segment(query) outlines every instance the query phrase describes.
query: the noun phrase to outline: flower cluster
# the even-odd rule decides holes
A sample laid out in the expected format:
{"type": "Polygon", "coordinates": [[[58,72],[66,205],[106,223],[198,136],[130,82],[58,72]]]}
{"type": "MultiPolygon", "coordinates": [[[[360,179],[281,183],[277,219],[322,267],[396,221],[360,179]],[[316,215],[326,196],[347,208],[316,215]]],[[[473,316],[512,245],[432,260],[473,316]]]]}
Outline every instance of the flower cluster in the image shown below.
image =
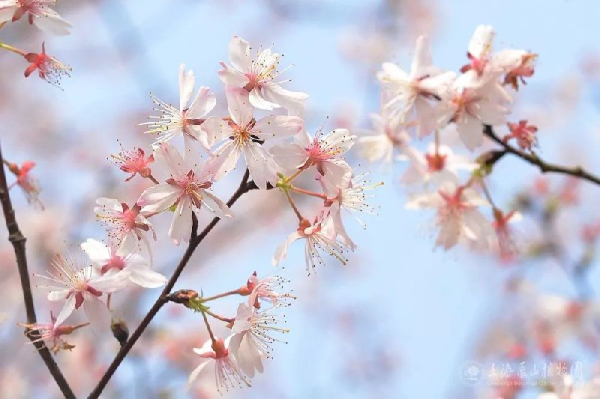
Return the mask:
{"type": "Polygon", "coordinates": [[[473,158],[455,154],[449,146],[455,133],[465,147],[471,152],[482,146],[486,135],[494,134],[492,129],[497,126],[507,126],[509,131],[503,138],[505,144],[514,138],[522,150],[529,151],[537,144],[537,128],[524,120],[514,123],[508,121],[511,93],[533,75],[536,55],[526,51],[509,49],[493,52],[494,31],[491,26],[478,26],[468,46],[467,62],[458,73],[441,70],[433,65],[427,38],[423,35],[417,39],[414,58],[409,73],[391,62],[385,62],[377,75],[382,87],[381,113],[373,117],[373,130],[358,139],[362,154],[370,162],[380,161],[391,162],[396,151],[411,164],[402,178],[402,183],[413,186],[419,183],[425,190],[421,193],[412,193],[406,207],[413,209],[436,209],[436,225],[440,230],[435,245],[448,249],[461,242],[478,249],[492,249],[508,260],[515,252],[508,221],[516,219],[514,209],[503,213],[493,202],[485,181],[497,159],[492,151],[473,158]],[[410,139],[411,132],[421,140],[433,134],[434,139],[425,152],[414,147],[410,139]],[[492,206],[492,218],[486,217],[479,208],[492,206]],[[461,170],[469,174],[465,183],[461,182],[461,170]]]}
{"type": "MultiPolygon", "coordinates": [[[[114,198],[98,198],[94,209],[97,219],[106,229],[107,237],[105,243],[91,238],[79,245],[90,261],[82,264],[70,256],[57,255],[46,275],[36,275],[49,291],[48,300],[62,303],[62,308],[50,326],[39,325],[40,339],[52,341],[54,350],[71,347],[61,342],[59,336],[69,329],[61,325],[76,311],[82,307],[93,329],[100,330],[110,325],[114,333],[122,324],[111,307],[111,297],[131,283],[148,289],[163,286],[169,281],[151,268],[153,261],[153,242],[159,237],[152,221],[165,213],[171,221],[167,235],[175,245],[188,242],[188,252],[200,243],[196,225],[204,214],[214,217],[213,222],[235,218],[230,207],[235,200],[226,203],[214,193],[213,188],[240,166],[245,172],[238,193],[257,189],[283,196],[297,219],[288,238],[274,252],[272,263],[278,266],[286,256],[291,242],[304,240],[306,270],[311,274],[327,253],[346,265],[345,251],[357,248],[344,225],[345,215],[360,212],[375,213],[375,208],[367,203],[368,191],[379,186],[368,181],[366,173],[356,174],[345,158],[357,139],[346,129],[338,128],[326,133],[321,128],[313,135],[306,130],[303,118],[306,94],[285,89],[277,68],[282,55],[268,49],[252,50],[248,42],[235,36],[229,44],[229,63],[222,63],[219,76],[223,83],[228,115],[214,115],[218,97],[206,85],[195,89],[195,74],[181,65],[179,71],[179,107],[174,106],[150,94],[157,113],[141,124],[155,139],[149,150],[139,146],[127,151],[120,143],[120,152],[110,157],[111,162],[127,175],[126,183],[137,177],[144,187],[133,204],[114,198]],[[317,199],[311,216],[300,210],[300,199],[317,199]]],[[[210,338],[202,348],[194,350],[206,360],[190,375],[190,384],[204,370],[215,369],[217,389],[227,389],[236,385],[249,385],[256,371],[263,372],[263,360],[271,356],[273,343],[280,340],[275,336],[288,330],[277,327],[277,310],[289,304],[290,294],[277,291],[283,281],[280,277],[258,278],[255,272],[242,288],[212,297],[204,297],[189,289],[161,295],[202,314],[210,338]],[[247,296],[247,300],[239,305],[236,318],[228,318],[215,314],[205,303],[232,294],[247,296]],[[227,323],[232,335],[224,340],[215,336],[208,321],[208,316],[227,323]]],[[[115,335],[122,344],[128,338],[115,335]]]]}

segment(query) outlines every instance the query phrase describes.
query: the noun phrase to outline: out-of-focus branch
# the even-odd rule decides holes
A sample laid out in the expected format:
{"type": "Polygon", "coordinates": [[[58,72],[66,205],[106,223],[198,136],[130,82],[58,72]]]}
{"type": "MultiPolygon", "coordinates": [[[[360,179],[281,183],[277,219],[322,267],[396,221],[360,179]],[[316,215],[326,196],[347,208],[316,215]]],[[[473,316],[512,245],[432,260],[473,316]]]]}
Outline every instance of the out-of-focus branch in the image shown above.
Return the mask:
{"type": "Polygon", "coordinates": [[[519,150],[516,148],[505,142],[499,137],[495,133],[492,126],[488,125],[484,125],[484,132],[485,136],[503,147],[506,152],[514,155],[529,163],[538,167],[542,173],[558,173],[572,176],[600,185],[600,178],[586,171],[581,166],[571,167],[566,167],[546,162],[541,159],[534,154],[529,154],[519,150]]]}
{"type": "MultiPolygon", "coordinates": [[[[142,334],[159,311],[169,300],[170,293],[194,252],[198,246],[218,223],[220,218],[216,217],[196,236],[196,228],[193,229],[189,244],[181,260],[157,300],[128,340],[121,348],[108,368],[94,389],[87,398],[91,399],[95,399],[99,397],[114,373],[120,365],[142,334]]],[[[230,207],[244,194],[257,188],[256,184],[252,181],[249,181],[249,170],[246,171],[238,188],[227,202],[227,206],[230,207]]]]}
{"type": "MultiPolygon", "coordinates": [[[[8,188],[1,149],[0,147],[0,198],[9,236],[9,240],[13,245],[17,263],[24,300],[28,324],[34,324],[37,322],[34,304],[31,289],[27,261],[25,244],[26,240],[19,228],[11,201],[8,188]]],[[[25,331],[26,336],[32,341],[45,364],[63,394],[67,398],[75,398],[74,394],[48,349],[42,340],[36,341],[39,337],[37,331],[27,328],[25,331]]]]}

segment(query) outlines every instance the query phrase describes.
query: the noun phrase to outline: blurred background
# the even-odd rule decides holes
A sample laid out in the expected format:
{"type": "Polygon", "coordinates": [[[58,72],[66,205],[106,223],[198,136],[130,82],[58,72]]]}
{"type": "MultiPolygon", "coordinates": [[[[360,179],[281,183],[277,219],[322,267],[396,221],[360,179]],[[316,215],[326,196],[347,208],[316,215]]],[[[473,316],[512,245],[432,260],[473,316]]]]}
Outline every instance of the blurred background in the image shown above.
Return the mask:
{"type": "MultiPolygon", "coordinates": [[[[178,100],[177,72],[181,62],[195,71],[197,85],[210,86],[218,95],[217,115],[226,111],[218,61],[227,61],[227,46],[233,34],[285,54],[282,66],[293,65],[284,75],[293,81],[287,88],[308,93],[307,127],[312,133],[325,122],[326,128],[347,127],[356,132],[369,127],[368,114],[379,111],[379,89],[375,74],[384,60],[409,67],[416,36],[426,33],[432,41],[434,64],[453,71],[465,64],[467,43],[478,24],[491,24],[497,30],[496,48],[520,48],[539,54],[535,75],[515,98],[513,120],[526,119],[539,127],[540,153],[544,159],[600,170],[596,154],[599,143],[600,60],[597,18],[600,6],[591,1],[543,0],[490,2],[445,0],[280,0],[60,1],[55,9],[75,27],[65,38],[47,35],[22,21],[5,26],[0,32],[0,40],[33,53],[45,42],[47,52],[73,67],[72,78],[62,80],[62,91],[33,76],[24,80],[25,60],[3,51],[0,81],[0,135],[4,157],[13,162],[35,160],[45,210],[31,208],[20,193],[13,194],[18,220],[27,239],[31,272],[42,272],[55,252],[73,250],[88,237],[105,238],[93,212],[95,198],[106,196],[132,203],[149,183],[139,178],[123,184],[126,176],[106,159],[123,147],[148,146],[152,141],[138,124],[153,112],[149,92],[170,103],[178,100]]],[[[538,170],[508,157],[495,168],[491,186],[498,203],[522,207],[527,217],[517,228],[516,240],[524,256],[508,265],[492,254],[474,254],[463,249],[435,250],[429,214],[404,210],[407,190],[399,183],[404,161],[389,168],[368,164],[353,153],[349,160],[360,171],[371,171],[371,180],[385,182],[371,202],[379,208],[376,216],[364,215],[367,229],[348,221],[349,232],[358,246],[346,267],[332,261],[307,278],[301,245],[293,246],[282,270],[273,270],[270,259],[277,245],[295,228],[294,216],[285,207],[285,199],[276,192],[251,192],[235,205],[236,220],[220,224],[198,250],[175,288],[192,288],[210,295],[241,286],[254,270],[261,275],[283,274],[297,298],[285,311],[289,333],[261,374],[254,378],[252,388],[230,391],[227,396],[238,398],[434,398],[515,397],[479,380],[465,380],[465,366],[474,364],[486,372],[510,362],[515,372],[521,362],[541,367],[551,359],[541,348],[538,318],[547,319],[576,303],[585,303],[585,320],[563,326],[552,357],[582,363],[584,381],[594,376],[597,349],[587,338],[597,338],[599,308],[593,300],[593,288],[599,282],[594,247],[580,235],[586,226],[597,221],[600,188],[551,175],[540,181],[538,170]],[[527,348],[527,358],[509,357],[520,345],[527,348]]],[[[213,397],[214,391],[201,385],[186,393],[185,380],[200,360],[192,351],[208,338],[199,316],[170,303],[164,308],[111,380],[104,397],[137,397],[160,398],[213,397]]],[[[14,258],[5,230],[0,228],[0,320],[0,397],[58,397],[58,390],[16,322],[25,322],[14,258]]],[[[69,337],[76,349],[55,356],[77,395],[87,396],[119,348],[116,341],[85,328],[69,337]]],[[[133,331],[160,291],[133,288],[114,297],[114,306],[133,331]]],[[[185,248],[174,247],[162,233],[155,248],[157,270],[169,276],[185,248]]],[[[52,308],[43,289],[34,291],[39,320],[47,320],[52,308]]],[[[227,198],[237,185],[241,172],[216,187],[221,198],[227,198]]],[[[236,299],[216,302],[220,314],[235,315],[236,299]]],[[[536,397],[543,389],[538,386],[523,386],[518,397],[536,397]]],[[[158,217],[156,230],[165,233],[170,220],[158,217]]]]}

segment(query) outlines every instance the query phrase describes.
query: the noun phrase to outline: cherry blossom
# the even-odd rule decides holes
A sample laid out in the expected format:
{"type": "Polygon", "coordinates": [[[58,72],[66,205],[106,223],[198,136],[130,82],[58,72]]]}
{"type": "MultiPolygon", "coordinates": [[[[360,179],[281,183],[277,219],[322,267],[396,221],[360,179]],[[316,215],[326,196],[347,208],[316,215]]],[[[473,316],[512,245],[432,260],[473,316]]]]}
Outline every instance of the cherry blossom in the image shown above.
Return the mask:
{"type": "Polygon", "coordinates": [[[71,334],[76,330],[89,325],[89,323],[85,323],[76,325],[65,325],[56,323],[56,317],[51,313],[51,322],[46,324],[42,323],[24,324],[19,324],[22,326],[27,328],[32,331],[35,331],[36,338],[31,343],[46,341],[46,344],[52,352],[56,353],[61,350],[72,350],[75,346],[70,344],[63,339],[62,336],[71,334]],[[51,346],[47,344],[51,342],[51,346]]]}
{"type": "Polygon", "coordinates": [[[219,71],[220,79],[229,87],[245,89],[249,94],[249,101],[255,108],[270,110],[281,107],[285,108],[295,115],[302,115],[304,110],[304,102],[308,97],[306,93],[288,91],[279,85],[288,81],[273,81],[281,74],[277,69],[282,54],[275,53],[269,48],[260,50],[253,58],[250,53],[252,48],[248,42],[234,35],[229,44],[229,58],[231,66],[221,61],[223,69],[219,71]]]}
{"type": "Polygon", "coordinates": [[[272,333],[287,333],[289,330],[276,327],[279,318],[273,312],[279,308],[276,306],[263,310],[258,310],[252,304],[255,302],[250,297],[250,304],[244,303],[239,304],[236,317],[232,329],[232,334],[229,347],[231,352],[235,358],[242,371],[249,377],[253,377],[256,370],[261,374],[264,370],[262,359],[266,357],[271,357],[272,349],[271,345],[280,340],[272,337],[272,333]]]}
{"type": "Polygon", "coordinates": [[[443,179],[436,191],[414,195],[405,206],[409,209],[416,209],[433,208],[437,210],[437,225],[440,229],[436,242],[436,246],[440,246],[447,250],[454,247],[461,238],[485,248],[494,234],[491,224],[476,207],[490,205],[474,189],[458,185],[455,179],[443,179]]]}
{"type": "Polygon", "coordinates": [[[216,387],[219,392],[223,389],[228,390],[237,386],[241,387],[243,384],[250,387],[251,383],[240,369],[235,358],[231,354],[229,349],[230,345],[231,336],[224,341],[221,339],[207,340],[201,348],[194,348],[193,351],[201,357],[206,360],[193,370],[188,379],[188,389],[204,370],[210,371],[214,366],[214,371],[216,387]]]}
{"type": "Polygon", "coordinates": [[[45,43],[42,43],[42,53],[29,53],[25,55],[25,58],[30,64],[24,73],[25,77],[29,77],[36,69],[40,78],[57,87],[60,87],[60,82],[63,76],[70,76],[71,68],[57,59],[46,54],[45,47],[45,43]]]}
{"type": "Polygon", "coordinates": [[[324,262],[321,253],[323,250],[346,266],[348,260],[343,256],[344,249],[343,244],[339,243],[336,238],[336,232],[331,218],[320,216],[311,224],[308,220],[304,219],[300,222],[297,231],[291,234],[286,241],[277,248],[273,258],[273,265],[278,266],[282,260],[286,257],[288,246],[295,241],[301,239],[305,239],[305,258],[306,270],[310,276],[312,270],[316,270],[316,263],[323,264],[324,262]]]}
{"type": "Polygon", "coordinates": [[[128,281],[145,288],[156,288],[165,285],[167,280],[164,276],[152,270],[149,266],[149,262],[139,254],[134,252],[135,248],[129,247],[122,245],[118,246],[113,243],[106,245],[99,241],[93,239],[89,239],[80,245],[92,262],[99,270],[102,275],[106,275],[110,273],[121,272],[127,274],[128,281]]]}
{"type": "Polygon", "coordinates": [[[528,125],[528,120],[521,120],[517,123],[507,123],[510,133],[504,136],[503,141],[506,143],[514,138],[521,149],[531,151],[532,147],[533,146],[537,145],[537,138],[536,133],[538,129],[533,125],[528,125]]]}
{"type": "Polygon", "coordinates": [[[69,22],[65,21],[59,14],[49,7],[56,3],[56,0],[2,0],[0,3],[0,23],[8,21],[16,22],[27,13],[28,15],[28,22],[35,25],[40,29],[46,32],[57,35],[65,35],[69,34],[69,30],[72,26],[69,22]]]}
{"type": "Polygon", "coordinates": [[[366,226],[354,213],[362,212],[370,214],[375,214],[375,208],[367,202],[367,198],[372,196],[365,193],[384,184],[382,183],[372,183],[366,179],[367,173],[356,176],[352,179],[346,187],[337,189],[327,201],[330,205],[330,215],[333,225],[333,229],[340,238],[340,241],[349,248],[354,250],[356,246],[347,233],[342,220],[342,209],[354,216],[360,225],[366,228],[366,226]]]}
{"type": "Polygon", "coordinates": [[[383,109],[385,113],[389,113],[390,119],[397,122],[405,121],[406,117],[414,113],[418,124],[419,137],[423,137],[430,133],[435,128],[434,107],[428,100],[439,98],[439,91],[451,83],[455,76],[452,72],[442,73],[432,65],[429,43],[426,36],[419,36],[416,43],[415,54],[409,74],[395,64],[387,62],[382,64],[382,69],[377,76],[382,84],[384,100],[383,109]]]}
{"type": "Polygon", "coordinates": [[[451,122],[455,122],[460,139],[470,151],[483,144],[483,124],[496,125],[505,123],[505,119],[508,112],[506,105],[511,99],[499,83],[495,79],[490,79],[483,83],[478,82],[472,74],[462,74],[456,79],[451,87],[443,94],[438,116],[439,127],[443,127],[451,122]]]}
{"type": "Polygon", "coordinates": [[[261,301],[265,301],[270,303],[273,305],[280,305],[286,303],[286,299],[295,298],[289,293],[285,292],[281,292],[276,288],[282,289],[284,284],[290,280],[286,280],[279,276],[272,276],[264,277],[259,279],[257,274],[255,271],[248,279],[246,288],[248,289],[250,297],[248,302],[257,308],[261,308],[261,301]]]}
{"type": "Polygon", "coordinates": [[[31,174],[31,170],[36,166],[36,163],[32,161],[25,161],[19,167],[17,164],[5,161],[5,163],[10,171],[16,176],[17,180],[8,186],[9,190],[16,185],[20,187],[25,195],[29,204],[36,205],[43,209],[43,205],[39,198],[40,190],[38,180],[31,174]]]}
{"type": "Polygon", "coordinates": [[[349,183],[352,173],[352,169],[342,157],[352,146],[357,138],[346,129],[336,129],[327,134],[323,135],[320,129],[312,139],[305,130],[294,137],[296,142],[278,144],[270,148],[275,160],[283,169],[288,171],[300,168],[316,167],[317,176],[328,190],[333,190],[337,187],[344,187],[349,183]]]}
{"type": "Polygon", "coordinates": [[[97,205],[94,209],[97,219],[105,224],[108,229],[108,234],[110,238],[127,246],[130,245],[126,241],[130,240],[135,241],[142,240],[151,254],[150,244],[145,234],[151,230],[153,235],[154,240],[156,240],[156,234],[150,223],[146,218],[144,212],[141,212],[141,206],[137,204],[130,208],[126,203],[122,203],[115,199],[104,198],[100,198],[95,201],[97,205]]]}
{"type": "Polygon", "coordinates": [[[380,161],[388,165],[394,161],[394,153],[401,152],[410,144],[410,137],[407,130],[410,126],[407,124],[401,124],[395,123],[388,117],[386,111],[381,114],[371,114],[370,118],[372,129],[363,131],[363,134],[358,139],[357,145],[361,156],[369,162],[376,162],[380,161]]]}
{"type": "Polygon", "coordinates": [[[139,125],[146,125],[150,129],[145,133],[152,134],[158,134],[155,145],[168,141],[177,136],[183,135],[186,140],[186,145],[191,145],[187,142],[190,139],[199,141],[208,152],[210,149],[203,132],[200,127],[204,117],[216,106],[216,98],[213,92],[207,87],[203,86],[199,88],[193,101],[188,108],[188,103],[192,96],[195,84],[195,76],[192,70],[185,72],[185,65],[181,63],[179,71],[179,83],[180,99],[179,108],[164,102],[151,94],[152,100],[158,108],[154,109],[160,113],[156,116],[150,116],[151,121],[142,123],[139,125]]]}
{"type": "Polygon", "coordinates": [[[129,151],[125,150],[121,147],[121,153],[111,156],[113,164],[119,167],[123,172],[132,174],[124,181],[129,181],[137,174],[144,178],[151,178],[152,176],[151,170],[149,165],[154,162],[153,153],[146,157],[143,148],[135,148],[129,151]]]}
{"type": "Polygon", "coordinates": [[[507,70],[504,80],[504,85],[510,85],[513,89],[518,90],[519,86],[519,83],[526,84],[525,78],[532,77],[535,71],[533,64],[538,55],[524,51],[522,51],[512,56],[516,58],[516,57],[520,56],[520,61],[508,63],[505,67],[507,70]]]}
{"type": "Polygon", "coordinates": [[[477,163],[468,159],[468,158],[454,153],[451,148],[445,145],[437,145],[433,143],[429,145],[427,152],[422,152],[414,147],[407,148],[405,151],[406,157],[410,163],[409,167],[405,171],[401,178],[402,182],[407,185],[419,183],[424,183],[426,184],[432,180],[435,180],[437,175],[442,174],[448,174],[456,176],[459,170],[472,171],[480,167],[477,163]]]}
{"type": "Polygon", "coordinates": [[[48,301],[64,301],[63,307],[56,319],[55,324],[60,325],[69,317],[74,310],[79,309],[82,305],[92,325],[101,326],[108,326],[110,322],[110,317],[107,307],[100,299],[104,293],[111,293],[124,288],[128,275],[123,273],[117,273],[105,276],[100,275],[92,266],[85,266],[81,268],[77,268],[73,259],[57,254],[51,263],[53,271],[47,270],[47,275],[35,275],[39,278],[47,281],[52,285],[42,286],[49,290],[48,301]]]}
{"type": "Polygon", "coordinates": [[[196,163],[199,159],[192,160],[189,155],[184,159],[175,147],[168,143],[162,143],[155,151],[155,159],[168,168],[170,176],[165,182],[146,189],[140,196],[136,204],[141,207],[141,213],[158,213],[175,206],[173,218],[168,234],[177,246],[181,241],[188,242],[192,228],[192,212],[199,212],[202,206],[219,217],[233,217],[226,204],[209,191],[214,179],[214,173],[210,161],[202,165],[196,163]]]}
{"type": "Polygon", "coordinates": [[[493,212],[494,220],[493,225],[497,238],[497,245],[498,251],[502,260],[509,261],[518,253],[518,249],[514,240],[512,230],[509,225],[510,223],[521,219],[521,214],[518,212],[513,210],[505,214],[500,210],[494,207],[493,212]]]}
{"type": "Polygon", "coordinates": [[[277,179],[277,166],[271,156],[263,147],[262,142],[269,146],[273,141],[290,137],[300,132],[303,128],[303,119],[293,116],[269,116],[256,120],[253,116],[253,107],[248,101],[248,93],[242,89],[230,89],[226,91],[231,120],[212,118],[208,119],[202,126],[203,130],[207,132],[210,143],[219,142],[226,138],[226,141],[214,151],[220,165],[214,178],[219,179],[230,171],[235,168],[242,153],[251,175],[258,188],[265,189],[268,183],[275,187],[277,179]]]}

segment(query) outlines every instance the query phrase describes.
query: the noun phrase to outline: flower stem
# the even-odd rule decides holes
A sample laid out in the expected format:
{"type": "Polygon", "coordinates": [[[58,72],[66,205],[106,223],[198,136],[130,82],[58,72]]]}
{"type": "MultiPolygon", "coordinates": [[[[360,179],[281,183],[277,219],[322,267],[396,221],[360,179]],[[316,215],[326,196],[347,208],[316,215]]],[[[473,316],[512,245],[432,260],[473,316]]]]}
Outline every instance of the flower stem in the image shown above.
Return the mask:
{"type": "Polygon", "coordinates": [[[203,312],[214,318],[224,322],[229,323],[233,322],[236,319],[231,318],[227,318],[214,313],[207,309],[203,312]]]}
{"type": "Polygon", "coordinates": [[[206,314],[209,311],[207,310],[201,312],[206,326],[211,340],[213,344],[214,346],[216,342],[216,341],[215,337],[208,321],[206,314]]]}
{"type": "Polygon", "coordinates": [[[214,300],[224,297],[232,295],[240,294],[240,290],[238,289],[229,291],[219,294],[209,297],[202,298],[200,301],[202,303],[208,302],[214,300]]]}
{"type": "Polygon", "coordinates": [[[300,212],[292,198],[287,188],[284,188],[283,190],[289,203],[299,220],[300,221],[304,220],[300,212]]]}
{"type": "Polygon", "coordinates": [[[326,195],[310,191],[300,188],[292,186],[290,186],[289,189],[295,192],[319,198],[324,200],[324,201],[328,199],[326,195]]]}
{"type": "Polygon", "coordinates": [[[0,42],[0,48],[2,48],[20,55],[24,57],[26,56],[26,52],[15,47],[14,47],[2,42],[0,42]]]}

